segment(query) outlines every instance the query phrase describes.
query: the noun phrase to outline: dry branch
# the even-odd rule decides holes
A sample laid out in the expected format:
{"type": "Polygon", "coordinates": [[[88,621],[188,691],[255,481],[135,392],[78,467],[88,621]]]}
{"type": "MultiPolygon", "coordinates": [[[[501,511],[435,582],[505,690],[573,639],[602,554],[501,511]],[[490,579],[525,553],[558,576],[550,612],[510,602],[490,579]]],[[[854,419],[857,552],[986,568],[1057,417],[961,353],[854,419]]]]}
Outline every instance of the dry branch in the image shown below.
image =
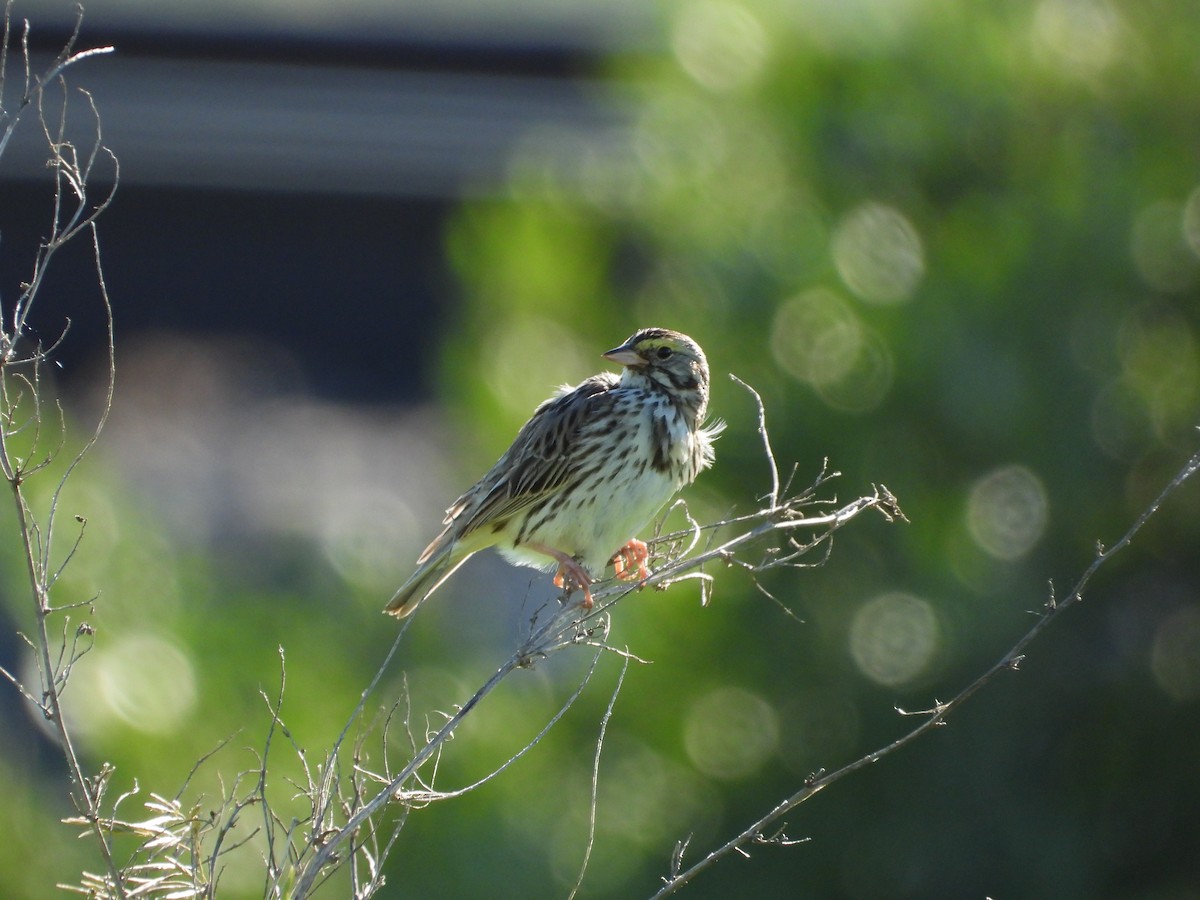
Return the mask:
{"type": "Polygon", "coordinates": [[[1060,601],[1051,593],[1034,625],[998,660],[948,701],[935,703],[928,709],[915,712],[897,711],[904,715],[925,716],[921,724],[890,743],[834,771],[816,773],[805,780],[802,787],[726,842],[685,869],[682,864],[688,841],[679,841],[671,860],[669,874],[663,878],[663,886],[651,896],[657,898],[672,894],[689,884],[701,873],[734,852],[747,855],[746,846],[753,844],[789,845],[800,842],[786,839],[781,828],[770,838],[765,833],[789,812],[819,792],[849,775],[873,764],[914,741],[929,731],[944,724],[947,718],[1003,672],[1018,670],[1026,649],[1046,628],[1067,610],[1082,601],[1085,591],[1093,576],[1114,554],[1128,546],[1145,524],[1161,507],[1200,467],[1199,451],[1181,469],[1150,504],[1145,508],[1119,540],[1108,549],[1099,544],[1095,556],[1079,577],[1068,596],[1060,601]]]}
{"type": "Polygon", "coordinates": [[[64,755],[71,781],[69,792],[80,822],[97,838],[105,872],[84,879],[104,888],[86,888],[95,896],[124,897],[143,883],[147,873],[136,869],[122,870],[114,858],[111,845],[112,821],[106,824],[102,811],[113,770],[107,765],[92,777],[83,770],[60,700],[77,662],[91,649],[93,631],[86,621],[72,623],[71,614],[88,605],[54,607],[50,592],[77,549],[85,523],[77,518],[79,529],[61,564],[53,564],[60,496],[70,476],[95,443],[111,405],[113,377],[112,313],[104,277],[96,221],[111,202],[118,180],[115,157],[103,145],[98,114],[90,96],[81,91],[92,114],[93,133],[79,144],[67,133],[66,111],[72,96],[64,77],[67,70],[83,60],[111,51],[111,47],[75,52],[83,17],[79,9],[73,31],[55,61],[42,73],[31,72],[28,21],[20,31],[22,89],[14,110],[3,107],[10,63],[8,50],[14,34],[11,0],[5,5],[0,70],[0,159],[27,111],[33,109],[42,134],[55,185],[48,231],[35,253],[30,273],[11,306],[0,311],[0,471],[10,487],[35,623],[27,642],[33,647],[38,686],[24,684],[8,670],[2,673],[47,719],[64,755]],[[107,325],[108,383],[105,402],[92,434],[68,460],[59,461],[67,440],[59,409],[57,436],[49,439],[43,429],[51,424],[43,394],[41,367],[58,343],[47,348],[27,339],[27,320],[41,293],[46,271],[60,248],[81,237],[92,244],[94,272],[107,325]],[[24,485],[56,463],[63,465],[47,506],[39,510],[32,504],[24,485]],[[112,161],[112,182],[97,201],[89,197],[89,183],[98,160],[112,161]],[[53,84],[62,94],[54,117],[47,89],[53,84]]]}

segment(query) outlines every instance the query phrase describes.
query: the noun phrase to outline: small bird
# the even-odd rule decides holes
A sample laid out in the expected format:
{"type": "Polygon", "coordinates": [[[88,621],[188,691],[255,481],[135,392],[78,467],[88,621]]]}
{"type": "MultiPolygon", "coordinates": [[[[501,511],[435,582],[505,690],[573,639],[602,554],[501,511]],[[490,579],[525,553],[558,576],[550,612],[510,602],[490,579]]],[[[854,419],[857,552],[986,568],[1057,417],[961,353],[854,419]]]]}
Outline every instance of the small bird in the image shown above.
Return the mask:
{"type": "Polygon", "coordinates": [[[582,590],[584,608],[593,605],[589,587],[610,561],[619,577],[648,578],[646,544],[633,538],[674,494],[714,462],[713,443],[724,424],[705,425],[710,373],[702,349],[685,334],[661,328],[642,329],[602,357],[625,366],[621,374],[599,373],[541,403],[494,466],[447,509],[443,529],[418,558],[416,570],[392,598],[384,612],[405,618],[472,554],[493,545],[512,562],[549,571],[557,566],[554,584],[569,591],[582,590]]]}

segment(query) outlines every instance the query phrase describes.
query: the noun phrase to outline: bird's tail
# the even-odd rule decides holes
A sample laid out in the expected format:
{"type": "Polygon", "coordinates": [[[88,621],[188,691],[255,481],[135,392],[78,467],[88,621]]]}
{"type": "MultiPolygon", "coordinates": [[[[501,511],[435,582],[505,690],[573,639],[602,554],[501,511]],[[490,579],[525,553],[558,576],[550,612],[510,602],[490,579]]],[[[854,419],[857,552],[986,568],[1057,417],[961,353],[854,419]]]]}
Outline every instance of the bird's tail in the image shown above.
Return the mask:
{"type": "Polygon", "coordinates": [[[453,546],[447,546],[444,550],[423,561],[416,570],[398,590],[384,609],[385,612],[398,618],[404,618],[411,614],[421,601],[428,597],[466,561],[473,553],[460,554],[453,552],[453,546]]]}

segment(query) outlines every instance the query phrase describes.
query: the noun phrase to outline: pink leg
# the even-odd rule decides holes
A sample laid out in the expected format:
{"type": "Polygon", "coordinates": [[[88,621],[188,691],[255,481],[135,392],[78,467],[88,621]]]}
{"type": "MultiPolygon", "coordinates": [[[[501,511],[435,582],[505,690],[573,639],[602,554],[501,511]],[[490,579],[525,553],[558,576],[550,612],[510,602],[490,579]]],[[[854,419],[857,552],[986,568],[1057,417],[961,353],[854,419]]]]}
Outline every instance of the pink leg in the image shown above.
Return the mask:
{"type": "Polygon", "coordinates": [[[618,551],[611,560],[617,577],[629,580],[645,580],[651,574],[646,564],[649,557],[648,547],[643,541],[632,539],[618,551]]]}
{"type": "Polygon", "coordinates": [[[555,559],[559,564],[559,569],[552,581],[556,586],[570,592],[581,590],[584,594],[582,605],[585,609],[590,609],[594,602],[589,589],[593,580],[589,573],[571,556],[561,551],[544,545],[525,542],[522,546],[555,559]]]}

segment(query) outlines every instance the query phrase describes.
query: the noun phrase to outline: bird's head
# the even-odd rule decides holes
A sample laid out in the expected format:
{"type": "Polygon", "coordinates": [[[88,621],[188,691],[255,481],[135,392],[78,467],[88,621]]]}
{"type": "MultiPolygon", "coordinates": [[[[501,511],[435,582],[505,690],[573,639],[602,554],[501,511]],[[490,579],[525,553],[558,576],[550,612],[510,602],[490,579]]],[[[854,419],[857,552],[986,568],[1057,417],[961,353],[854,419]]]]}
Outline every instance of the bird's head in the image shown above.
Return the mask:
{"type": "Polygon", "coordinates": [[[626,366],[626,378],[642,378],[650,380],[674,396],[698,395],[698,399],[706,402],[709,377],[708,365],[703,351],[691,338],[679,332],[660,328],[650,328],[637,331],[621,345],[603,354],[605,358],[626,366]]]}

